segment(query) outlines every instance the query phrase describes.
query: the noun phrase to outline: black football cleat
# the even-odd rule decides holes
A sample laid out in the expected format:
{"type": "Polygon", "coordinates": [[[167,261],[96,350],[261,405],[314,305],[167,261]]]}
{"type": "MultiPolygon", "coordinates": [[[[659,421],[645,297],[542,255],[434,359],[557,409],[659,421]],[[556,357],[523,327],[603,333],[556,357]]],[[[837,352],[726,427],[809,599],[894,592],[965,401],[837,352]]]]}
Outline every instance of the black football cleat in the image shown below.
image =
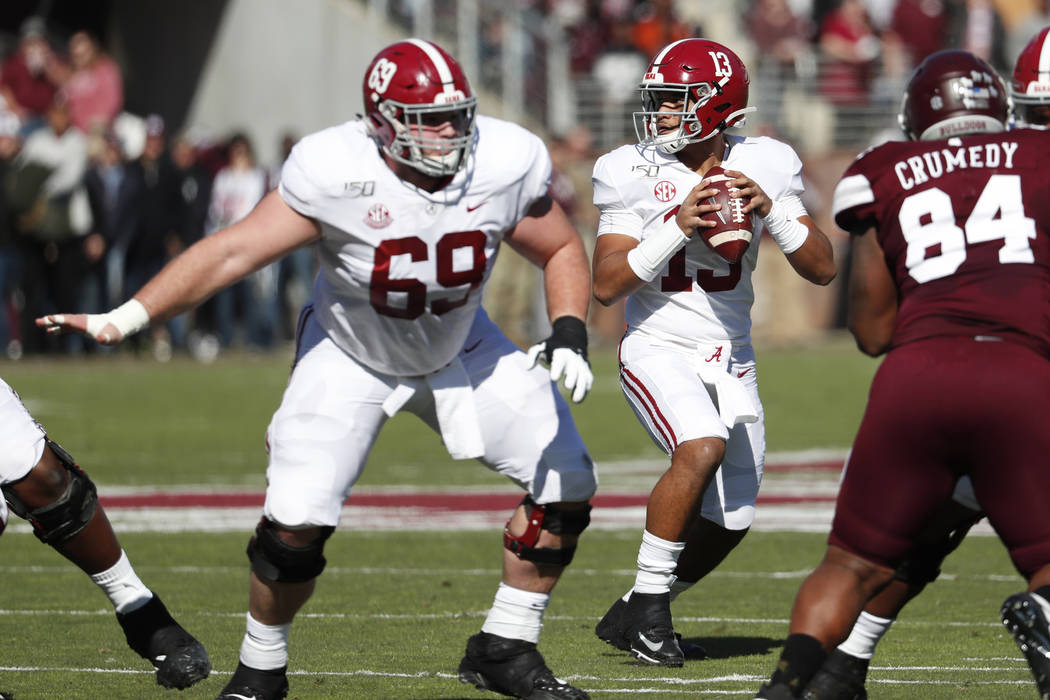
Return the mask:
{"type": "Polygon", "coordinates": [[[756,696],[756,700],[795,700],[796,697],[786,685],[779,683],[775,685],[765,684],[761,686],[756,696]]]}
{"type": "Polygon", "coordinates": [[[158,596],[154,594],[153,598],[144,606],[125,614],[117,613],[117,619],[124,632],[129,647],[145,659],[151,662],[156,670],[156,681],[161,687],[183,690],[208,677],[211,670],[211,663],[205,647],[174,620],[158,596]]]}
{"type": "MultiPolygon", "coordinates": [[[[623,651],[630,651],[630,643],[627,637],[626,618],[627,603],[622,598],[618,598],[595,627],[595,634],[603,641],[623,651]]],[[[706,649],[700,645],[684,641],[676,631],[675,637],[685,660],[700,660],[708,657],[706,649]]]]}
{"type": "Polygon", "coordinates": [[[1029,664],[1042,700],[1050,700],[1050,629],[1046,612],[1050,606],[1041,596],[1033,593],[1021,593],[1012,595],[1005,600],[1001,608],[1001,618],[1004,625],[1009,631],[1029,664]]]}
{"type": "Polygon", "coordinates": [[[622,598],[618,598],[608,610],[595,627],[595,633],[598,638],[622,651],[629,651],[630,647],[626,637],[625,620],[626,603],[622,598]]]}
{"type": "Polygon", "coordinates": [[[598,637],[618,648],[628,651],[638,660],[648,664],[670,667],[681,667],[684,662],[684,655],[672,626],[670,610],[670,593],[646,594],[632,592],[628,601],[618,610],[619,601],[614,604],[595,628],[598,637]],[[623,631],[618,634],[614,633],[617,626],[623,631]],[[619,614],[620,620],[618,625],[616,619],[619,614]]]}
{"type": "Polygon", "coordinates": [[[820,669],[807,685],[802,697],[807,700],[867,700],[865,684],[869,661],[848,654],[836,648],[828,657],[820,669]]]}
{"type": "Polygon", "coordinates": [[[461,682],[471,684],[481,690],[488,690],[523,700],[590,700],[587,693],[555,677],[533,643],[480,632],[469,638],[465,655],[459,664],[458,675],[461,682]]]}
{"type": "Polygon", "coordinates": [[[288,695],[289,687],[286,675],[286,667],[270,670],[262,670],[249,667],[239,662],[234,674],[215,700],[282,700],[288,695]]]}

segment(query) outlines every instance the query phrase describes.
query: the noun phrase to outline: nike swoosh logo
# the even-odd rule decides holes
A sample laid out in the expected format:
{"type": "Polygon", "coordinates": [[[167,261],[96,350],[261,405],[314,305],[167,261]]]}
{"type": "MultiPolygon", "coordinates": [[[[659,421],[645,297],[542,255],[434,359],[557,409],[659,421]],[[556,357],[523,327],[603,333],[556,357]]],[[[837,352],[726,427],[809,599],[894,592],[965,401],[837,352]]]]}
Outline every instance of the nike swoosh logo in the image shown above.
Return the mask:
{"type": "Polygon", "coordinates": [[[751,371],[752,368],[749,368],[737,373],[737,378],[741,378],[751,371]]]}
{"type": "Polygon", "coordinates": [[[649,640],[643,633],[639,632],[637,636],[642,643],[651,651],[655,652],[661,649],[662,645],[662,642],[658,642],[654,643],[649,640]]]}
{"type": "Polygon", "coordinates": [[[489,200],[483,200],[483,201],[473,206],[467,205],[466,210],[468,213],[473,211],[479,208],[485,204],[489,200]]]}
{"type": "Polygon", "coordinates": [[[480,345],[482,341],[480,340],[468,348],[464,348],[464,353],[470,353],[480,345]]]}

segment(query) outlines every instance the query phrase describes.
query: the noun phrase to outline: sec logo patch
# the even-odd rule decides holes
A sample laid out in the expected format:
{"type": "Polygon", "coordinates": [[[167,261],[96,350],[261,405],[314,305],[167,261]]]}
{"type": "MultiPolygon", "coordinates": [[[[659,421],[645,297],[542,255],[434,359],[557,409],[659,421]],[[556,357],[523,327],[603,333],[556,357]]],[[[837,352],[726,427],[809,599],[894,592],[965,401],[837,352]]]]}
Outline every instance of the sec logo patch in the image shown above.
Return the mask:
{"type": "Polygon", "coordinates": [[[383,228],[391,224],[392,220],[388,208],[382,204],[376,204],[369,208],[364,222],[370,227],[378,229],[383,228]]]}
{"type": "Polygon", "coordinates": [[[664,202],[669,202],[675,197],[676,191],[674,184],[665,180],[658,183],[654,186],[654,194],[659,201],[664,202]]]}

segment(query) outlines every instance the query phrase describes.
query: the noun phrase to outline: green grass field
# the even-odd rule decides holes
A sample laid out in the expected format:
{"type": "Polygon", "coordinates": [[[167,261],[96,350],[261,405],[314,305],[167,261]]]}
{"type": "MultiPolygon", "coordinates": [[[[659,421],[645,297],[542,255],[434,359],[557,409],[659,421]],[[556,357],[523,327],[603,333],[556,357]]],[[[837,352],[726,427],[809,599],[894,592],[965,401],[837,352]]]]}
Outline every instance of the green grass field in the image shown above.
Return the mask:
{"type": "MultiPolygon", "coordinates": [[[[340,531],[325,548],[329,564],[315,595],[291,630],[291,699],[320,700],[343,698],[440,699],[497,697],[458,683],[454,672],[467,637],[479,629],[498,581],[499,533],[340,531]]],[[[279,355],[226,357],[209,367],[178,360],[164,366],[126,356],[55,362],[30,360],[2,366],[0,374],[21,393],[31,411],[95,478],[101,488],[123,486],[263,488],[263,432],[285,384],[289,357],[279,355]]],[[[145,665],[127,648],[107,603],[86,577],[30,535],[8,532],[0,543],[5,584],[0,595],[3,648],[0,687],[20,700],[82,699],[214,698],[235,665],[247,599],[246,533],[120,534],[142,580],[161,594],[170,608],[209,648],[215,669],[212,677],[182,694],[159,689],[145,665]]],[[[593,626],[612,600],[631,584],[640,533],[632,529],[585,532],[577,557],[550,604],[540,647],[554,671],[599,698],[749,697],[773,669],[785,634],[791,603],[801,579],[817,564],[825,546],[823,534],[754,531],[717,571],[673,604],[677,631],[707,647],[712,657],[675,670],[640,666],[593,637],[593,626]]],[[[878,649],[868,687],[872,699],[1032,698],[1036,695],[1026,663],[996,619],[1000,602],[1023,585],[995,537],[972,537],[945,562],[943,577],[911,605],[878,649]]],[[[870,378],[877,365],[840,340],[820,348],[760,353],[760,376],[771,452],[823,447],[847,448],[861,415],[870,378]]],[[[381,436],[361,484],[372,486],[504,485],[474,462],[451,462],[438,441],[415,418],[398,416],[381,436]]],[[[597,461],[659,457],[621,398],[611,352],[593,357],[598,382],[591,396],[573,412],[597,461]]]]}

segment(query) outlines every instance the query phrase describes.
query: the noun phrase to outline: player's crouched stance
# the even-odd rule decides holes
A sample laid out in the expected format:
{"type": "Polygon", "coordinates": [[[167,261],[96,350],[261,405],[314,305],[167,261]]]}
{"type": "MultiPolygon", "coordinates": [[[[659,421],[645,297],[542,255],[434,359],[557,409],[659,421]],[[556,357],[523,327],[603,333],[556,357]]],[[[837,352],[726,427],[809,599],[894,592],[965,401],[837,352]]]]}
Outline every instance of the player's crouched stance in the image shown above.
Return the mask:
{"type": "Polygon", "coordinates": [[[589,521],[589,501],[597,486],[593,463],[555,384],[562,376],[574,402],[582,401],[594,380],[586,358],[589,268],[581,239],[550,192],[552,160],[540,137],[510,122],[475,114],[477,101],[459,64],[435,43],[410,38],[381,49],[367,69],[362,82],[365,116],[303,137],[282,166],[280,185],[242,220],[190,246],[121,307],[103,315],[52,315],[36,321],[51,332],[79,331],[109,345],[191,306],[299,247],[316,244],[320,272],[297,328],[295,365],[280,405],[267,430],[269,457],[264,517],[251,540],[249,610],[237,668],[218,700],[280,700],[288,694],[289,629],[325,566],[323,549],[387,419],[402,411],[412,413],[439,434],[453,459],[474,459],[516,483],[527,495],[505,527],[501,581],[480,633],[471,637],[458,670],[461,681],[528,700],[586,700],[588,694],[554,677],[536,648],[549,597],[589,521]],[[526,355],[503,334],[480,306],[483,288],[503,243],[541,269],[552,335],[526,355]],[[550,369],[535,366],[541,354],[550,369]]]}
{"type": "Polygon", "coordinates": [[[80,568],[101,588],[115,607],[117,619],[131,649],[155,666],[157,683],[166,688],[184,689],[207,677],[212,669],[205,647],[174,620],[159,597],[140,581],[123,551],[97,498],[96,486],[68,452],[47,437],[42,428],[29,414],[11,388],[0,379],[0,484],[5,498],[0,503],[0,533],[7,526],[7,508],[30,522],[37,539],[53,548],[80,568]]]}

